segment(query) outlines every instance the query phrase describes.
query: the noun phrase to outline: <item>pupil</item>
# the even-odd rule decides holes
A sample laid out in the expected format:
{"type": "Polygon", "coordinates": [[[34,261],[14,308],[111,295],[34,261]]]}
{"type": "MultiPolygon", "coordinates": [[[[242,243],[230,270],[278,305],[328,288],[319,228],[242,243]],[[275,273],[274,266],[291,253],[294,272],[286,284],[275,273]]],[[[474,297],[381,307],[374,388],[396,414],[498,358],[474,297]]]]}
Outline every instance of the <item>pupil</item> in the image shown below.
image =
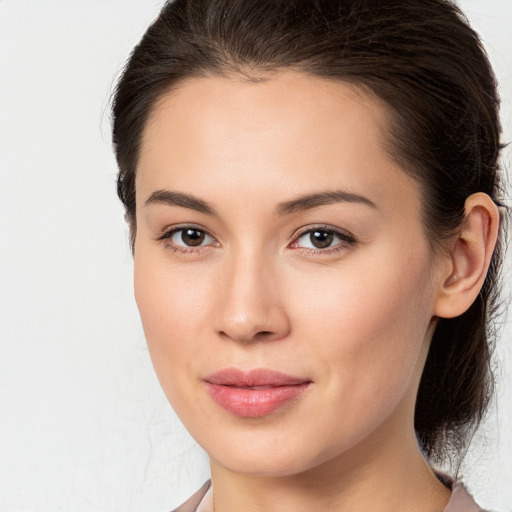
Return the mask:
{"type": "Polygon", "coordinates": [[[187,229],[182,231],[182,239],[184,243],[190,246],[198,246],[203,242],[205,238],[205,234],[201,231],[193,229],[187,229]]]}
{"type": "Polygon", "coordinates": [[[333,238],[333,234],[325,232],[319,231],[311,232],[310,239],[313,245],[317,248],[323,248],[328,247],[332,244],[333,238]]]}

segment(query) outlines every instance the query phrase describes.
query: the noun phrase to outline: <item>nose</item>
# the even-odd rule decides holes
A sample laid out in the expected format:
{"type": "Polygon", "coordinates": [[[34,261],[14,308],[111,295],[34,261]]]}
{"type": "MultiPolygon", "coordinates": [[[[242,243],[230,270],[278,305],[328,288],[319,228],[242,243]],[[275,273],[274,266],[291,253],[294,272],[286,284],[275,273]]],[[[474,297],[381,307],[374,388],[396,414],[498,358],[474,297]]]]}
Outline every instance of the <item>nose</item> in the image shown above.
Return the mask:
{"type": "Polygon", "coordinates": [[[224,262],[223,275],[219,283],[219,287],[217,315],[217,333],[222,337],[239,342],[266,341],[282,339],[290,332],[291,328],[290,320],[283,301],[284,291],[280,285],[280,279],[278,269],[273,268],[269,261],[247,254],[236,257],[224,262]]]}

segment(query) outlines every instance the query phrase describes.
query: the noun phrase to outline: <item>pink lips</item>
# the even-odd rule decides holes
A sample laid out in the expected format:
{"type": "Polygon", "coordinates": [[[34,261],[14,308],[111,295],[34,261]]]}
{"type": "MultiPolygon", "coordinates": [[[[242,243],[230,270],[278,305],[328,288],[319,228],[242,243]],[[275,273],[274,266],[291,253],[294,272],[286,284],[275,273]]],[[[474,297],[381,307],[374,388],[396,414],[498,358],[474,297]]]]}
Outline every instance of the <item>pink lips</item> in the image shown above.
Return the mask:
{"type": "Polygon", "coordinates": [[[311,384],[310,380],[294,377],[278,372],[262,368],[255,369],[247,372],[234,368],[226,368],[210,375],[204,379],[209,393],[216,402],[226,410],[237,416],[254,418],[270,414],[294,399],[299,397],[311,384]]]}

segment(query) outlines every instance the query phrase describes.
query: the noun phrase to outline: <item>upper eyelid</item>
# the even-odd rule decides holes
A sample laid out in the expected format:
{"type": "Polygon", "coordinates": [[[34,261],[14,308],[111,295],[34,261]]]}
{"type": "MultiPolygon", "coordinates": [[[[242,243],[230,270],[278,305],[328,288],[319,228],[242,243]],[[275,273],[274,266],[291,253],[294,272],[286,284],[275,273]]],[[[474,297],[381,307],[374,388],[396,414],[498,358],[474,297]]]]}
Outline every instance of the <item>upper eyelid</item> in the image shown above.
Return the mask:
{"type": "Polygon", "coordinates": [[[298,230],[293,236],[292,242],[303,235],[311,232],[316,230],[319,231],[323,231],[339,235],[344,238],[348,238],[353,240],[357,240],[355,236],[346,230],[340,228],[336,228],[328,225],[315,225],[311,226],[306,226],[298,230]]]}
{"type": "Polygon", "coordinates": [[[157,235],[156,240],[161,240],[169,238],[176,232],[188,229],[195,229],[203,232],[210,237],[216,241],[216,237],[209,231],[203,227],[199,225],[193,224],[182,224],[180,225],[171,225],[166,227],[157,235]]]}

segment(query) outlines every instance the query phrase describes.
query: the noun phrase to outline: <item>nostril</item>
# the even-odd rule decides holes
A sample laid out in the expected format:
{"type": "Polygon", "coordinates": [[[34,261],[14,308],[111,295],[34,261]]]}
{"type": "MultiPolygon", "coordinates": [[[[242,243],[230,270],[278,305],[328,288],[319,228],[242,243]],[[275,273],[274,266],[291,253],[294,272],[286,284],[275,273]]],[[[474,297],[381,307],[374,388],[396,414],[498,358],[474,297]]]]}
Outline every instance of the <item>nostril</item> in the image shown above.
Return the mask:
{"type": "Polygon", "coordinates": [[[271,331],[261,331],[257,333],[256,333],[255,337],[261,338],[262,337],[267,337],[273,334],[271,331]]]}

